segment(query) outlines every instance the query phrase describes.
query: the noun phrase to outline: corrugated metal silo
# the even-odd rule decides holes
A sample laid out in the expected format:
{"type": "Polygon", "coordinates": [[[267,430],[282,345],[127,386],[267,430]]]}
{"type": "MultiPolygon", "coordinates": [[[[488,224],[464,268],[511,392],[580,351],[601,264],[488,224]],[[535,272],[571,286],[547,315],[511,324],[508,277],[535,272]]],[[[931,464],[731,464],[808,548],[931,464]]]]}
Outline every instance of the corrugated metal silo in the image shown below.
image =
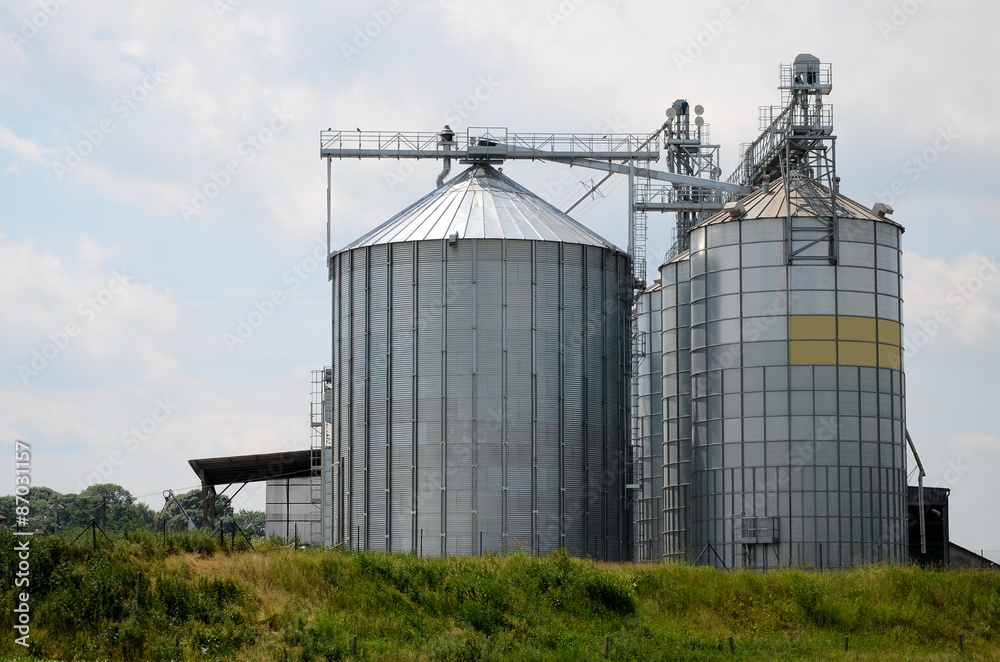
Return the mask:
{"type": "MultiPolygon", "coordinates": [[[[819,205],[831,199],[829,191],[812,182],[797,182],[790,202],[780,181],[743,199],[744,213],[721,212],[690,232],[691,446],[692,454],[688,557],[720,566],[766,567],[770,566],[843,567],[868,562],[906,560],[905,394],[901,359],[900,226],[841,196],[837,196],[837,242],[819,241],[797,255],[824,258],[811,263],[788,260],[787,215],[790,210],[798,228],[807,226],[809,218],[830,213],[819,205]],[[836,265],[825,258],[832,249],[836,265]]],[[[664,322],[664,417],[670,430],[668,335],[664,322]]],[[[668,476],[666,492],[683,483],[668,476]]],[[[664,293],[673,271],[664,265],[664,293]]],[[[664,319],[673,314],[664,295],[664,319]]]]}
{"type": "Polygon", "coordinates": [[[636,477],[639,485],[639,494],[636,504],[636,559],[642,561],[660,560],[663,555],[662,521],[663,517],[663,483],[662,346],[660,286],[656,284],[642,293],[636,300],[636,320],[637,328],[636,345],[633,350],[637,357],[633,396],[635,400],[634,447],[637,457],[636,477]]]}
{"type": "Polygon", "coordinates": [[[336,469],[334,543],[368,550],[419,551],[431,555],[471,554],[518,549],[541,554],[565,546],[571,553],[615,560],[629,558],[631,535],[624,482],[628,417],[625,376],[629,350],[630,282],[628,256],[488,165],[476,165],[331,257],[333,288],[333,452],[336,469]]]}
{"type": "Polygon", "coordinates": [[[681,560],[687,558],[689,548],[688,519],[691,479],[691,402],[690,263],[689,254],[685,252],[660,267],[661,289],[662,369],[663,461],[663,554],[666,560],[681,560]]]}

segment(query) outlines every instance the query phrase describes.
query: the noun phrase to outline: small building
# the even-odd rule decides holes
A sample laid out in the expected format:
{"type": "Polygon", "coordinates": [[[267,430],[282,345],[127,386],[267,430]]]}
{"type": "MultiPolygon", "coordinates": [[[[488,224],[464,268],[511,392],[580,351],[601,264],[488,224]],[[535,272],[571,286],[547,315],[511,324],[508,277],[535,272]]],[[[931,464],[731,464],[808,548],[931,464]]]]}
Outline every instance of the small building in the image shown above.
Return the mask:
{"type": "Polygon", "coordinates": [[[908,486],[908,524],[909,560],[920,565],[956,568],[983,569],[1000,569],[1000,565],[982,555],[950,541],[949,524],[949,488],[931,487],[923,488],[924,527],[926,534],[926,550],[922,552],[922,544],[920,530],[920,496],[918,487],[908,486]]]}
{"type": "Polygon", "coordinates": [[[188,460],[189,464],[201,480],[203,520],[215,530],[217,526],[215,506],[216,498],[224,494],[234,485],[243,484],[232,493],[233,497],[249,482],[266,482],[266,533],[300,544],[318,546],[323,543],[320,525],[319,476],[313,461],[313,450],[306,449],[276,453],[188,460]],[[220,493],[215,489],[219,486],[225,486],[220,493]]]}
{"type": "Polygon", "coordinates": [[[298,544],[321,546],[323,542],[320,526],[320,504],[319,500],[320,480],[314,476],[270,478],[266,486],[265,526],[267,537],[277,536],[289,542],[294,541],[298,544]]]}
{"type": "Polygon", "coordinates": [[[926,551],[922,551],[922,545],[920,531],[920,506],[919,487],[908,486],[908,525],[909,557],[911,561],[923,565],[950,565],[949,530],[948,522],[949,512],[948,501],[950,493],[949,488],[929,487],[923,488],[924,525],[926,532],[926,551]]]}

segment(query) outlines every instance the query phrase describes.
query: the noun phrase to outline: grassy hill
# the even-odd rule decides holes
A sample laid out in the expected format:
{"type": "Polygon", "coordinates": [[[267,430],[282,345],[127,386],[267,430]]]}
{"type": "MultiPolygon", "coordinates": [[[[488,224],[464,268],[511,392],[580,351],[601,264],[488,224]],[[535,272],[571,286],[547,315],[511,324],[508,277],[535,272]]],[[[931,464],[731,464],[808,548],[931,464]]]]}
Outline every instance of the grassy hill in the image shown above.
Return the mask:
{"type": "Polygon", "coordinates": [[[68,537],[31,540],[31,648],[14,644],[12,607],[18,589],[12,587],[13,535],[0,533],[0,558],[4,568],[1,656],[53,659],[398,660],[604,660],[604,637],[609,635],[611,660],[1000,660],[1000,574],[876,566],[845,572],[810,573],[794,570],[731,573],[679,565],[602,564],[555,555],[540,559],[523,556],[435,559],[401,555],[289,549],[261,542],[257,551],[226,552],[204,534],[173,534],[166,540],[146,534],[122,534],[92,551],[89,534],[72,546],[68,537]],[[735,654],[729,653],[729,636],[734,637],[735,654]],[[357,654],[350,652],[356,634],[357,654]]]}

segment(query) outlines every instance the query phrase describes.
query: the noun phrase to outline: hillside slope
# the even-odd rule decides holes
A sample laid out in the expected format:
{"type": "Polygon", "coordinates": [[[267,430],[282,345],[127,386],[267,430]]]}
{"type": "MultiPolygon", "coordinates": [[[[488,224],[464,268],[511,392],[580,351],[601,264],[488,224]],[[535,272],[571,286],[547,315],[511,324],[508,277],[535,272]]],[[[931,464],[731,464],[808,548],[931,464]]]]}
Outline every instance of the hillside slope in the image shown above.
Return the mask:
{"type": "MultiPolygon", "coordinates": [[[[555,555],[541,560],[524,556],[435,559],[403,555],[288,549],[260,542],[256,551],[223,552],[216,541],[199,534],[174,534],[166,540],[144,534],[125,534],[93,550],[90,533],[72,546],[68,537],[32,539],[30,561],[31,646],[26,650],[7,635],[0,643],[2,657],[33,656],[46,659],[405,660],[603,660],[606,635],[610,637],[610,660],[1000,660],[1000,574],[875,566],[848,572],[809,573],[795,570],[729,573],[680,565],[603,564],[555,555]],[[730,654],[728,637],[733,636],[735,653],[730,654]],[[357,654],[350,652],[356,634],[357,654]]],[[[0,536],[4,604],[13,606],[20,588],[13,587],[14,539],[6,530],[0,536]]],[[[12,633],[15,615],[6,607],[0,618],[4,631],[12,633]]]]}

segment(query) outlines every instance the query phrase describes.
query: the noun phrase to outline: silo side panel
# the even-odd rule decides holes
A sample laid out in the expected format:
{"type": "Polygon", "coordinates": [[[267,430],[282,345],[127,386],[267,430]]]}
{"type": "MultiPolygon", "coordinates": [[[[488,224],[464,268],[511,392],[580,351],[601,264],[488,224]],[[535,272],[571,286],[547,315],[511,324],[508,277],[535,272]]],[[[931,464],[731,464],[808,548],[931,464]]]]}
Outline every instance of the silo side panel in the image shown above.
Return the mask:
{"type": "MultiPolygon", "coordinates": [[[[662,355],[663,477],[664,557],[671,560],[693,560],[690,547],[689,536],[691,433],[691,356],[690,259],[682,259],[663,265],[661,269],[662,333],[662,355]]],[[[691,234],[692,251],[703,246],[704,232],[697,228],[691,234]]]]}
{"type": "Polygon", "coordinates": [[[417,547],[418,543],[414,534],[412,512],[414,501],[414,450],[413,437],[414,401],[413,386],[415,344],[414,257],[415,244],[409,242],[391,244],[391,283],[389,290],[391,296],[390,325],[390,388],[391,490],[391,551],[406,552],[417,547]]]}
{"type": "Polygon", "coordinates": [[[476,372],[478,368],[476,357],[477,334],[476,302],[480,284],[475,277],[477,239],[446,246],[448,277],[446,339],[446,424],[443,456],[438,460],[445,479],[444,522],[445,535],[442,554],[471,554],[471,509],[479,511],[479,527],[499,538],[498,499],[495,505],[484,499],[473,500],[471,467],[476,463],[482,469],[488,458],[472,454],[483,444],[473,444],[473,415],[477,383],[476,372]],[[496,507],[497,515],[489,511],[496,507]],[[496,527],[495,531],[489,530],[491,525],[496,527]]]}
{"type": "Polygon", "coordinates": [[[535,330],[533,337],[535,394],[534,415],[537,420],[537,436],[536,440],[537,466],[536,484],[538,504],[537,534],[540,554],[547,554],[560,546],[561,517],[562,511],[560,492],[561,422],[562,418],[561,385],[562,362],[560,341],[561,295],[560,266],[559,262],[560,246],[553,242],[536,242],[534,246],[535,256],[535,284],[532,288],[534,299],[535,330]]]}
{"type": "Polygon", "coordinates": [[[388,245],[376,245],[369,248],[368,265],[368,323],[366,334],[368,420],[367,425],[368,473],[369,550],[388,550],[391,501],[388,494],[390,465],[387,461],[388,448],[388,355],[390,336],[389,280],[388,245]]]}
{"type": "Polygon", "coordinates": [[[446,316],[447,274],[442,241],[416,241],[418,290],[417,343],[417,496],[418,542],[422,552],[431,555],[439,555],[442,545],[442,486],[441,459],[444,431],[443,366],[446,360],[444,324],[446,316]]]}
{"type": "Polygon", "coordinates": [[[531,553],[535,548],[534,520],[533,513],[537,508],[535,429],[533,418],[533,404],[536,396],[533,363],[533,331],[535,320],[532,280],[533,267],[531,242],[504,240],[503,245],[501,308],[503,399],[506,449],[508,549],[531,553]]]}
{"type": "Polygon", "coordinates": [[[367,249],[361,249],[350,253],[350,293],[349,312],[351,333],[350,342],[350,397],[352,473],[352,517],[354,526],[353,535],[356,549],[368,549],[368,502],[369,498],[367,476],[369,470],[368,441],[366,432],[368,392],[367,381],[368,362],[367,345],[367,284],[368,280],[367,249]]]}

